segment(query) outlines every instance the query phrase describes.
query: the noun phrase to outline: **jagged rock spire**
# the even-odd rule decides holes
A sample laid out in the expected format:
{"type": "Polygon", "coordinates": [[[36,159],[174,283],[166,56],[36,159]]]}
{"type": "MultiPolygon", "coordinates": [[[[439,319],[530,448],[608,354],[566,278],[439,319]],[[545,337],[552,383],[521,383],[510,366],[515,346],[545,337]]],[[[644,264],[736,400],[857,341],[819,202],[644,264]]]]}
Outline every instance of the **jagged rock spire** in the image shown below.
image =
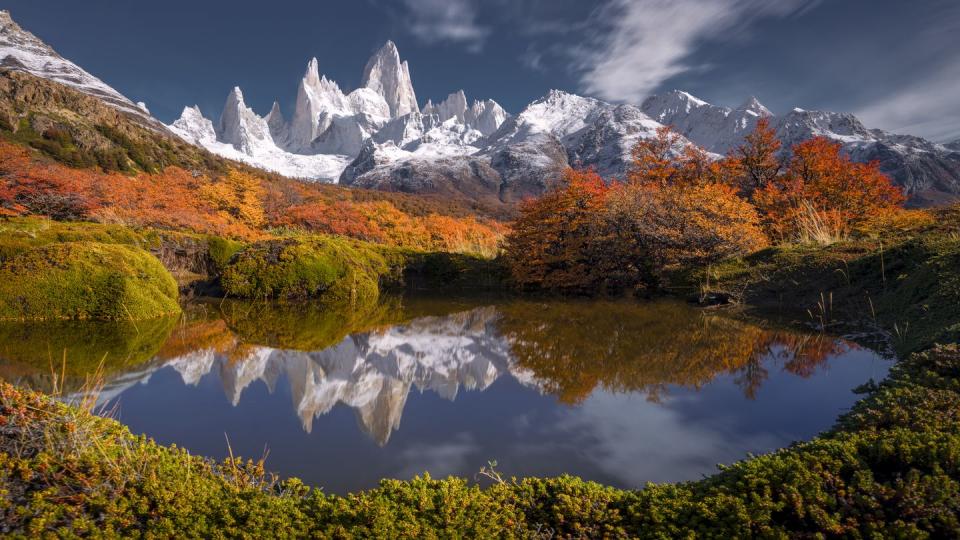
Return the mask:
{"type": "Polygon", "coordinates": [[[412,112],[420,112],[411,80],[407,61],[401,62],[398,50],[392,41],[387,41],[385,45],[370,58],[364,70],[361,86],[374,90],[384,98],[389,106],[391,117],[396,118],[412,112]]]}
{"type": "Polygon", "coordinates": [[[267,123],[264,119],[256,115],[254,111],[246,106],[241,89],[235,86],[227,98],[220,119],[217,132],[219,140],[233,145],[239,150],[248,154],[252,154],[256,146],[265,142],[273,143],[267,123]]]}
{"type": "Polygon", "coordinates": [[[292,150],[299,151],[307,149],[314,140],[329,127],[333,117],[339,114],[346,114],[350,107],[347,98],[336,83],[320,75],[317,58],[312,58],[308,63],[305,73],[299,84],[295,107],[289,128],[289,145],[292,150]]]}

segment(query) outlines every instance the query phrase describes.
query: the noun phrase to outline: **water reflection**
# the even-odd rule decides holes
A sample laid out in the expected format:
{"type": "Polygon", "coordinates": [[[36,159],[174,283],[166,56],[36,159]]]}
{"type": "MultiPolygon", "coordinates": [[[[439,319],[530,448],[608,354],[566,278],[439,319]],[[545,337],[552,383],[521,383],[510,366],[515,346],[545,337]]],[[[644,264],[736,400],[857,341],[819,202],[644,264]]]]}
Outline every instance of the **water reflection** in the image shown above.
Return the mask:
{"type": "Polygon", "coordinates": [[[494,329],[498,311],[491,306],[440,317],[425,317],[386,328],[347,336],[335,344],[319,351],[304,351],[250,345],[223,325],[224,332],[216,339],[211,339],[209,322],[203,323],[203,347],[169,359],[163,364],[177,371],[185,384],[196,385],[207,373],[216,372],[229,402],[236,406],[240,401],[244,390],[256,381],[262,381],[272,393],[281,377],[288,381],[294,409],[307,433],[311,432],[314,419],[329,412],[339,403],[354,409],[360,428],[381,445],[387,442],[393,430],[398,429],[406,400],[411,390],[431,391],[449,400],[455,399],[461,386],[469,390],[483,390],[512,367],[508,345],[494,329]]]}
{"type": "Polygon", "coordinates": [[[175,371],[185,385],[197,387],[206,377],[216,376],[229,403],[236,407],[249,387],[259,380],[272,395],[282,379],[288,385],[291,404],[306,434],[312,432],[315,420],[341,405],[352,408],[360,429],[382,447],[398,429],[410,391],[431,392],[452,402],[462,390],[484,391],[502,376],[567,404],[582,404],[600,389],[606,394],[633,394],[658,403],[677,391],[702,388],[719,377],[730,377],[745,398],[753,400],[773,369],[804,379],[826,367],[828,359],[847,353],[854,345],[828,337],[767,328],[671,302],[546,302],[512,301],[474,308],[447,301],[389,299],[377,305],[351,310],[236,303],[198,304],[181,321],[159,320],[134,326],[81,323],[0,326],[0,376],[46,390],[65,356],[66,389],[77,391],[84,375],[102,361],[108,378],[100,399],[114,399],[163,368],[175,371]]]}
{"type": "Polygon", "coordinates": [[[153,359],[171,334],[178,321],[174,316],[145,321],[113,323],[101,322],[53,321],[29,323],[0,322],[0,378],[46,392],[52,391],[54,378],[64,392],[76,392],[91,374],[99,371],[109,379],[123,378],[126,372],[136,373],[153,359]]]}
{"type": "Polygon", "coordinates": [[[697,310],[675,302],[657,302],[643,305],[621,302],[560,302],[540,303],[516,302],[502,307],[498,328],[509,344],[517,365],[533,373],[546,391],[555,394],[566,403],[580,403],[599,386],[614,392],[642,392],[652,401],[660,400],[670,387],[700,388],[722,374],[732,374],[747,399],[754,397],[771,369],[778,368],[800,377],[810,377],[831,356],[842,354],[856,345],[819,334],[808,334],[767,328],[719,315],[697,310]]]}

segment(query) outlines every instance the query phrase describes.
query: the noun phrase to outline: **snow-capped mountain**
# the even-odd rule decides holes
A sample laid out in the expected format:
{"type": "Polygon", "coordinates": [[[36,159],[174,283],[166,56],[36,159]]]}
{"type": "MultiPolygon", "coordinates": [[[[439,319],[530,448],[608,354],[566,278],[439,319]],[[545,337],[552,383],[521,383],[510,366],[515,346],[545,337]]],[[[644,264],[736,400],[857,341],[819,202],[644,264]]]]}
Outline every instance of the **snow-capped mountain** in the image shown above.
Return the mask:
{"type": "MultiPolygon", "coordinates": [[[[401,154],[390,144],[368,144],[341,177],[342,184],[360,187],[412,192],[459,193],[478,200],[516,201],[526,196],[539,194],[560,177],[563,169],[571,165],[594,167],[602,176],[622,175],[629,160],[630,150],[637,140],[653,136],[661,125],[632,105],[617,105],[552,89],[546,96],[534,101],[515,117],[507,117],[496,131],[472,143],[476,150],[436,156],[401,154]]],[[[436,111],[440,117],[450,116],[449,122],[459,121],[456,114],[464,109],[465,100],[455,94],[439,105],[428,104],[424,111],[436,111]]]]}
{"type": "Polygon", "coordinates": [[[867,129],[854,114],[819,111],[812,111],[796,108],[783,115],[774,115],[755,98],[751,98],[738,108],[733,109],[712,105],[685,92],[674,91],[651,97],[644,101],[642,108],[647,114],[660,122],[671,126],[693,142],[712,152],[723,154],[735,148],[755,126],[758,118],[767,117],[783,146],[783,150],[786,154],[793,145],[816,136],[822,136],[841,143],[845,151],[857,162],[878,161],[883,171],[891,176],[913,199],[913,204],[929,204],[956,197],[960,189],[960,144],[939,145],[918,137],[892,134],[878,129],[867,129]]]}
{"type": "Polygon", "coordinates": [[[151,128],[162,129],[162,124],[151,116],[145,104],[133,102],[99,79],[63,57],[31,33],[21,28],[11,17],[9,11],[0,9],[0,68],[21,70],[42,78],[52,80],[93,96],[132,116],[151,128]]]}
{"type": "Polygon", "coordinates": [[[454,119],[458,123],[478,132],[483,136],[491,135],[509,116],[503,108],[493,100],[475,101],[468,108],[467,97],[462,89],[451,94],[443,101],[435,105],[429,99],[422,110],[424,115],[436,115],[442,123],[454,119]]]}
{"type": "Polygon", "coordinates": [[[168,127],[184,139],[225,157],[242,161],[293,177],[338,183],[346,167],[359,156],[374,153],[381,162],[399,164],[407,161],[469,155],[481,150],[473,144],[495,131],[509,115],[493,100],[475,101],[470,107],[462,90],[436,106],[428,102],[422,113],[418,105],[407,62],[402,60],[394,43],[389,41],[365,65],[361,87],[345,95],[337,83],[321,75],[317,58],[311,60],[299,85],[293,115],[287,121],[277,102],[264,118],[244,106],[239,88],[230,93],[218,123],[200,120],[197,107],[184,108],[183,116],[168,127]],[[211,138],[208,123],[215,126],[215,137],[211,138]]]}
{"type": "Polygon", "coordinates": [[[668,125],[681,134],[710,152],[724,154],[741,142],[744,136],[754,129],[759,118],[772,116],[774,115],[753,96],[740,106],[734,109],[712,105],[685,92],[675,90],[664,94],[653,96],[646,99],[640,107],[643,111],[661,124],[668,125]]]}
{"type": "MultiPolygon", "coordinates": [[[[553,148],[558,144],[566,151],[569,164],[596,168],[601,175],[614,176],[622,174],[629,159],[630,150],[638,140],[654,136],[661,125],[632,105],[617,105],[552,89],[547,95],[533,102],[519,114],[505,122],[497,132],[490,137],[490,145],[487,152],[493,154],[501,153],[516,147],[540,147],[553,148]]],[[[539,158],[546,165],[545,155],[539,158]]]]}
{"type": "Polygon", "coordinates": [[[241,90],[235,87],[228,96],[217,124],[204,117],[199,107],[185,107],[181,117],[167,128],[188,142],[204,148],[217,155],[297,178],[317,178],[336,179],[350,160],[349,156],[334,154],[299,154],[285,151],[277,145],[273,137],[270,119],[261,118],[245,104],[241,90]]]}

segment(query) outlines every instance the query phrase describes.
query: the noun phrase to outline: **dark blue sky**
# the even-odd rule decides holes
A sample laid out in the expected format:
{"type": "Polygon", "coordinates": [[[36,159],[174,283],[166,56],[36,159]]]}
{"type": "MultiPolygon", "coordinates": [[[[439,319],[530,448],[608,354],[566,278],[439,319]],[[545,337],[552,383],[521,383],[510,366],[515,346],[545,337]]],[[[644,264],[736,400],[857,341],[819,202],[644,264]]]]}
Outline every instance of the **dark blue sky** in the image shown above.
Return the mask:
{"type": "Polygon", "coordinates": [[[585,0],[329,0],[323,1],[181,0],[123,2],[116,0],[0,0],[20,24],[63,54],[134,100],[144,100],[158,118],[170,123],[185,105],[199,104],[208,116],[217,116],[230,87],[240,85],[249,104],[263,114],[276,98],[288,113],[308,58],[318,56],[321,71],[348,91],[358,86],[365,60],[387,39],[393,39],[410,65],[419,101],[441,98],[460,87],[472,98],[494,98],[514,113],[552,87],[634,104],[658,91],[679,87],[716,104],[735,106],[753,93],[776,113],[797,107],[857,112],[868,125],[945,140],[960,138],[960,0],[585,0]]]}

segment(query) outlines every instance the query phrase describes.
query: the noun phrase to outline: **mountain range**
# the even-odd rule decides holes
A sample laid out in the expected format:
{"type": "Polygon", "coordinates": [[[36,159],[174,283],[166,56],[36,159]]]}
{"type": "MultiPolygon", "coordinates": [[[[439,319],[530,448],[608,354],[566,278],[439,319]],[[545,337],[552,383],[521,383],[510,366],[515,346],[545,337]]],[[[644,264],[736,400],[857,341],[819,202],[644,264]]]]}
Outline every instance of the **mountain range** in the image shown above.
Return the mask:
{"type": "Polygon", "coordinates": [[[816,135],[837,141],[855,161],[876,161],[910,197],[911,203],[919,206],[954,201],[960,194],[960,141],[940,145],[919,137],[866,128],[853,114],[795,109],[777,116],[753,97],[734,109],[713,105],[679,90],[649,97],[639,105],[610,103],[553,89],[512,116],[492,99],[470,101],[461,89],[440,102],[419,106],[409,68],[394,43],[389,41],[366,62],[359,88],[346,92],[335,82],[320,74],[318,59],[311,59],[299,84],[292,115],[286,119],[278,102],[263,117],[246,105],[241,88],[231,89],[217,118],[208,117],[196,106],[184,108],[182,116],[167,127],[151,116],[145,103],[135,103],[67,59],[16,24],[5,10],[0,13],[0,69],[21,71],[62,84],[102,100],[148,129],[170,133],[214,154],[295,178],[383,190],[436,194],[507,206],[524,197],[544,192],[567,166],[593,167],[604,177],[622,176],[629,163],[631,149],[637,140],[654,135],[659,126],[670,125],[690,143],[719,156],[734,149],[760,118],[769,118],[787,153],[791,145],[816,135]]]}

